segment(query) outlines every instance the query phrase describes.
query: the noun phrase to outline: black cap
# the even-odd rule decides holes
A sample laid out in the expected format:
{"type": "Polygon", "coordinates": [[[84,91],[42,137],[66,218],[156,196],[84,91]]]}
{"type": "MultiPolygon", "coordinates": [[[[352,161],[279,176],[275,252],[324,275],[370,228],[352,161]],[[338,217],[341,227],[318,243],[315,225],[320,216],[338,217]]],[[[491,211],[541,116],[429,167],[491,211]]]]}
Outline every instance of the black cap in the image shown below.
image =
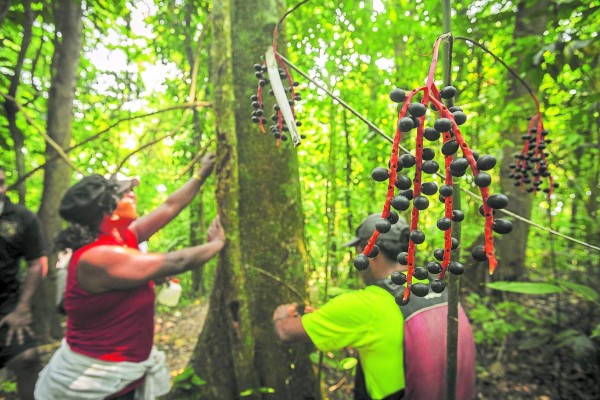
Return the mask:
{"type": "Polygon", "coordinates": [[[106,179],[100,175],[94,174],[83,178],[77,183],[68,189],[61,201],[59,208],[59,213],[61,217],[70,222],[93,227],[97,226],[102,220],[105,214],[110,214],[115,210],[120,197],[118,193],[120,186],[116,181],[106,179]]]}
{"type": "MultiPolygon", "coordinates": [[[[380,213],[374,213],[365,218],[357,229],[356,232],[356,236],[341,246],[346,247],[355,246],[362,241],[367,241],[372,235],[375,230],[376,223],[383,218],[380,213]]],[[[383,241],[395,243],[407,243],[410,227],[404,218],[400,215],[398,222],[391,225],[390,231],[386,233],[381,233],[378,235],[377,244],[383,241]]]]}

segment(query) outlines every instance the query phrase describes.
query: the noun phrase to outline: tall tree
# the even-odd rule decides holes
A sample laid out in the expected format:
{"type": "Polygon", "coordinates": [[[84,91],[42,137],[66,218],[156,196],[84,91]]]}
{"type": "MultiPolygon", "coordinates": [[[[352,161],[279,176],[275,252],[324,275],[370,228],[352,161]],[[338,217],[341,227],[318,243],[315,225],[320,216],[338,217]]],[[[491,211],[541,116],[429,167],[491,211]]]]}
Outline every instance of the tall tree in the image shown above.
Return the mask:
{"type": "MultiPolygon", "coordinates": [[[[514,34],[514,61],[526,74],[523,79],[531,84],[535,69],[533,65],[533,54],[531,50],[527,51],[532,42],[542,43],[548,20],[547,10],[550,2],[546,0],[538,0],[533,3],[529,1],[520,1],[516,15],[514,34]]],[[[497,249],[499,262],[496,278],[512,280],[523,277],[525,270],[525,265],[527,242],[529,231],[529,225],[521,221],[513,221],[513,231],[509,236],[498,240],[497,249]]],[[[521,142],[521,134],[520,125],[514,124],[503,131],[503,136],[510,144],[504,146],[500,172],[502,177],[501,182],[502,193],[506,194],[510,200],[507,210],[529,219],[531,216],[532,196],[524,192],[520,187],[516,187],[508,176],[510,172],[509,164],[514,161],[513,156],[521,142]]],[[[508,101],[531,102],[526,88],[511,75],[509,79],[511,89],[508,101]]]]}
{"type": "Polygon", "coordinates": [[[239,0],[214,3],[212,19],[213,29],[212,74],[218,143],[217,198],[229,241],[220,260],[210,301],[210,311],[192,360],[196,373],[208,383],[200,388],[204,399],[234,399],[242,394],[259,399],[262,392],[274,390],[278,398],[300,399],[314,396],[314,380],[308,355],[310,348],[306,344],[291,347],[275,345],[271,316],[276,304],[300,300],[305,289],[305,256],[303,223],[296,152],[289,144],[278,149],[270,136],[261,134],[248,118],[249,99],[256,86],[251,65],[260,60],[272,40],[272,33],[284,6],[274,0],[252,3],[239,0]]]}
{"type": "MultiPolygon", "coordinates": [[[[82,11],[80,1],[68,0],[59,0],[55,13],[56,23],[55,52],[52,63],[51,87],[49,92],[47,118],[47,133],[50,138],[63,149],[68,149],[72,135],[73,107],[80,55],[82,48],[82,11]]],[[[39,214],[43,227],[49,239],[53,238],[61,228],[61,221],[57,212],[60,200],[71,180],[65,178],[71,175],[70,166],[60,158],[50,162],[46,165],[44,177],[44,187],[39,214]]],[[[51,268],[49,279],[47,279],[37,305],[41,311],[39,321],[46,324],[38,327],[38,334],[43,333],[47,338],[51,332],[54,336],[62,336],[60,331],[53,301],[55,292],[54,272],[51,268]]],[[[47,160],[53,160],[57,153],[55,148],[47,144],[45,154],[47,160]]],[[[50,261],[51,266],[55,264],[52,257],[50,261]]]]}

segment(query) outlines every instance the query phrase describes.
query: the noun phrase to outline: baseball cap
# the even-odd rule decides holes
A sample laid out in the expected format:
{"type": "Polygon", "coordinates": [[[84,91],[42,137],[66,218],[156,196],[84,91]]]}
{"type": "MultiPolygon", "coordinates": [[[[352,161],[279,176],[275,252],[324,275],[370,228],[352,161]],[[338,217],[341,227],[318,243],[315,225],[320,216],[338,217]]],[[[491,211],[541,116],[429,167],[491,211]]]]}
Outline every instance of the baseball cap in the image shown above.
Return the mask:
{"type": "Polygon", "coordinates": [[[111,175],[106,178],[117,187],[116,192],[119,197],[120,197],[135,187],[139,186],[140,180],[139,176],[134,176],[130,177],[123,174],[119,172],[111,175]]]}
{"type": "MultiPolygon", "coordinates": [[[[345,247],[356,246],[359,242],[369,240],[375,230],[376,223],[383,218],[380,213],[373,213],[364,219],[356,230],[355,237],[341,246],[345,247]]],[[[401,216],[396,224],[392,224],[389,232],[385,233],[380,233],[376,242],[387,241],[397,243],[407,243],[410,227],[404,218],[401,216]]]]}

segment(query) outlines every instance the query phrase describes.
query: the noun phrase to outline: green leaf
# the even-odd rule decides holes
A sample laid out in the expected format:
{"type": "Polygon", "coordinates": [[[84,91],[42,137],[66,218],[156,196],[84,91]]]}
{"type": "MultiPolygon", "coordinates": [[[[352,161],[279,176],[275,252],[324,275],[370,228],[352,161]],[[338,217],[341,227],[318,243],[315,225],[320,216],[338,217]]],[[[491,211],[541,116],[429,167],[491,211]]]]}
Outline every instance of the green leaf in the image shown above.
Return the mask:
{"type": "Polygon", "coordinates": [[[240,397],[246,397],[252,395],[254,393],[254,389],[250,388],[250,389],[245,390],[240,393],[240,397]]]}
{"type": "Polygon", "coordinates": [[[191,383],[197,386],[201,386],[206,384],[207,382],[205,381],[197,375],[194,375],[191,380],[191,383]]]}
{"type": "Polygon", "coordinates": [[[349,370],[355,367],[358,363],[358,362],[357,358],[353,357],[348,357],[341,360],[340,360],[338,364],[340,369],[345,370],[349,370]]]}
{"type": "Polygon", "coordinates": [[[592,301],[596,301],[598,298],[598,293],[593,289],[588,286],[580,284],[574,283],[570,281],[560,279],[555,282],[562,287],[568,289],[572,291],[577,295],[587,300],[592,301]]]}
{"type": "Polygon", "coordinates": [[[558,286],[549,283],[541,282],[517,282],[500,281],[487,284],[489,288],[497,290],[517,293],[526,294],[535,294],[533,295],[558,293],[563,292],[564,289],[558,286]]]}
{"type": "Polygon", "coordinates": [[[525,339],[518,344],[518,349],[522,350],[526,350],[535,349],[543,346],[549,343],[549,339],[551,339],[547,336],[538,336],[536,337],[532,337],[525,339]]]}

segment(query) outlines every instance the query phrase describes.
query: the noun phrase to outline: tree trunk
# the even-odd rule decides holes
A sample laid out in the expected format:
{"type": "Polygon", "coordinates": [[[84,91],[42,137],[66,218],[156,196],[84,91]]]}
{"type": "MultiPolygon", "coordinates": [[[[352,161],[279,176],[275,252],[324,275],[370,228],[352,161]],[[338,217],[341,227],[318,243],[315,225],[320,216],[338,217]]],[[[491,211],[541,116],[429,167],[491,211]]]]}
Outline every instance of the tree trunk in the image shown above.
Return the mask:
{"type": "MultiPolygon", "coordinates": [[[[511,234],[497,240],[497,247],[499,266],[495,275],[495,279],[510,280],[517,280],[523,277],[525,270],[525,262],[529,225],[518,220],[514,220],[511,234]]],[[[508,176],[510,172],[509,164],[514,161],[514,154],[520,147],[523,130],[521,124],[516,125],[503,132],[503,136],[514,144],[503,147],[503,158],[500,171],[502,193],[508,196],[510,200],[506,209],[527,219],[531,218],[532,195],[526,193],[519,187],[515,187],[512,180],[508,176]]],[[[519,3],[515,24],[514,39],[517,48],[523,49],[523,45],[519,45],[520,39],[538,36],[540,43],[548,21],[549,0],[540,0],[531,6],[525,6],[524,0],[519,3]]],[[[521,65],[528,74],[523,78],[527,82],[531,82],[532,71],[537,67],[532,66],[532,57],[531,51],[517,51],[514,56],[516,65],[521,65]]],[[[530,102],[529,96],[525,88],[510,75],[512,91],[509,100],[517,100],[530,102]]],[[[532,109],[528,104],[527,109],[532,109]]],[[[518,115],[512,118],[517,119],[518,115]]]]}
{"type": "MultiPolygon", "coordinates": [[[[23,3],[23,35],[18,56],[10,82],[8,94],[18,102],[17,92],[19,87],[24,60],[31,43],[32,35],[32,26],[34,19],[34,14],[31,9],[31,1],[25,0],[23,3]]],[[[17,175],[20,178],[25,175],[25,156],[23,151],[25,143],[25,138],[23,133],[17,124],[18,106],[11,100],[6,99],[3,104],[6,114],[9,130],[14,146],[17,175]]],[[[25,205],[26,187],[25,183],[19,183],[17,186],[19,204],[25,205]]],[[[4,5],[8,8],[9,4],[4,5]]]]}
{"type": "MultiPolygon", "coordinates": [[[[82,11],[80,2],[71,0],[59,0],[56,16],[56,31],[62,35],[56,37],[55,50],[52,66],[51,86],[48,101],[47,134],[63,149],[68,149],[72,135],[73,105],[80,55],[82,48],[82,11]]],[[[69,179],[64,178],[72,175],[69,166],[61,157],[46,164],[42,198],[39,214],[42,225],[49,241],[53,239],[61,228],[62,223],[57,212],[60,200],[69,185],[69,179]]],[[[37,305],[43,313],[36,320],[43,323],[37,333],[44,333],[47,338],[51,332],[53,337],[61,338],[62,334],[59,323],[59,319],[54,306],[55,290],[55,272],[54,268],[56,257],[52,256],[50,260],[50,272],[42,287],[37,305]]],[[[47,160],[52,160],[58,152],[47,143],[45,154],[47,160]]]]}
{"type": "MultiPolygon", "coordinates": [[[[280,343],[274,336],[271,318],[274,308],[280,303],[303,300],[296,293],[304,293],[306,256],[296,151],[289,141],[278,148],[270,135],[262,135],[256,125],[249,123],[248,111],[255,81],[252,65],[260,61],[271,42],[274,28],[284,8],[274,0],[263,1],[259,4],[243,0],[215,2],[213,12],[212,80],[214,87],[218,148],[217,177],[217,199],[228,240],[227,245],[221,255],[210,300],[210,312],[192,359],[195,372],[208,383],[195,390],[204,399],[235,399],[244,394],[245,398],[263,398],[261,392],[276,391],[267,398],[290,399],[314,398],[314,376],[308,355],[312,346],[306,345],[287,346],[280,343]],[[236,27],[232,38],[231,24],[236,27]]],[[[182,391],[174,395],[184,399],[182,391]]],[[[266,94],[265,103],[273,100],[266,94]]]]}

